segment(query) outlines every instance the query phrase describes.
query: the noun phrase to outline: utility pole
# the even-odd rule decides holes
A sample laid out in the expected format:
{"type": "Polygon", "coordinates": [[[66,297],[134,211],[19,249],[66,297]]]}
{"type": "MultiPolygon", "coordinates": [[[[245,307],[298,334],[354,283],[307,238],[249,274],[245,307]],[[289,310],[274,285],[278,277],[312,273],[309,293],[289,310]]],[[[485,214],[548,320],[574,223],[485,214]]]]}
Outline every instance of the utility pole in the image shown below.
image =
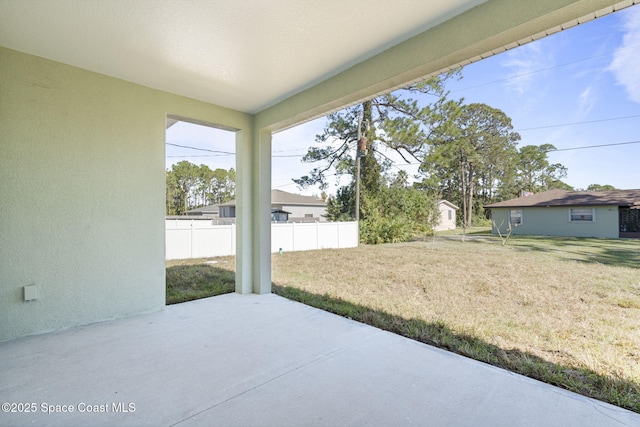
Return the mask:
{"type": "MultiPolygon", "coordinates": [[[[356,163],[355,194],[356,192],[355,208],[356,222],[360,223],[359,222],[360,218],[360,187],[361,165],[361,157],[366,154],[367,145],[367,138],[362,135],[362,131],[363,115],[362,113],[358,115],[357,136],[357,142],[356,163]]],[[[366,126],[368,131],[369,123],[370,122],[366,121],[366,126]]]]}

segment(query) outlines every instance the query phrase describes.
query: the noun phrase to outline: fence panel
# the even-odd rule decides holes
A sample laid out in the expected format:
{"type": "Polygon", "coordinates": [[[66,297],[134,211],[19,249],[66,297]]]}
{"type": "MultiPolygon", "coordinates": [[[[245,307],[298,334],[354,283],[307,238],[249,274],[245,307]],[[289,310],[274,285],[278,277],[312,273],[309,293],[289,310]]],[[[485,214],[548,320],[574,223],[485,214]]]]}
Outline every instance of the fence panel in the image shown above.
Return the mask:
{"type": "Polygon", "coordinates": [[[319,249],[318,242],[318,237],[319,223],[292,223],[293,233],[293,251],[298,251],[315,250],[319,249]]]}
{"type": "Polygon", "coordinates": [[[337,247],[342,248],[354,247],[358,245],[359,239],[359,231],[357,222],[340,222],[336,223],[337,227],[337,238],[338,242],[337,247]],[[352,242],[356,242],[356,244],[352,246],[352,242]]]}
{"type": "Polygon", "coordinates": [[[191,237],[192,229],[188,229],[166,228],[165,235],[166,259],[184,259],[191,258],[191,237]]]}
{"type": "MultiPolygon", "coordinates": [[[[166,259],[183,259],[235,255],[236,245],[236,225],[213,225],[211,221],[195,220],[166,220],[165,225],[166,259]]],[[[330,248],[341,248],[356,247],[358,243],[358,227],[356,222],[343,222],[337,223],[273,223],[271,227],[271,252],[277,252],[281,250],[285,252],[292,251],[314,250],[330,248]]]]}
{"type": "Polygon", "coordinates": [[[291,226],[292,224],[285,223],[281,224],[275,223],[271,225],[271,253],[277,252],[281,250],[285,252],[294,251],[294,243],[295,239],[294,235],[295,229],[291,226]]]}
{"type": "Polygon", "coordinates": [[[205,228],[194,228],[192,237],[193,249],[192,258],[201,258],[208,257],[223,256],[235,254],[234,246],[235,234],[235,226],[227,225],[218,225],[205,228]]]}

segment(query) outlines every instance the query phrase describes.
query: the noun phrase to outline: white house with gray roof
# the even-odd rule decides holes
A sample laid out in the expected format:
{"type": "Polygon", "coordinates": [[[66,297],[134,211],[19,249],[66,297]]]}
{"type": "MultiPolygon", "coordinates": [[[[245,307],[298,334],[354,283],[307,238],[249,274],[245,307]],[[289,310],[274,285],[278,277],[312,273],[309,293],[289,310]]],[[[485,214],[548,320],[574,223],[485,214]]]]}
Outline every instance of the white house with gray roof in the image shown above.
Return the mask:
{"type": "MultiPolygon", "coordinates": [[[[273,189],[271,192],[271,212],[273,221],[308,222],[325,222],[327,219],[327,203],[321,199],[311,196],[307,196],[286,192],[281,190],[273,189]]],[[[236,215],[236,199],[219,205],[219,218],[234,218],[236,215]]]]}

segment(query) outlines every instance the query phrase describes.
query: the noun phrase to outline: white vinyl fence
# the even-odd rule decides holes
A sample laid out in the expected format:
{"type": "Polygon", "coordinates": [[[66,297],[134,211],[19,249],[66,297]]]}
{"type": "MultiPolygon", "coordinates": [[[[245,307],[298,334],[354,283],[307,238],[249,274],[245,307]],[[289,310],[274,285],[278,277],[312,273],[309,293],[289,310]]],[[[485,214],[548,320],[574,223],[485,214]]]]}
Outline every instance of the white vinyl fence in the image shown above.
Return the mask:
{"type": "MultiPolygon", "coordinates": [[[[166,260],[210,257],[236,255],[236,224],[226,225],[213,225],[211,221],[195,220],[166,220],[165,232],[166,260]]],[[[273,223],[271,227],[271,252],[277,252],[301,251],[334,248],[357,247],[359,238],[357,222],[318,222],[314,223],[273,223]]]]}

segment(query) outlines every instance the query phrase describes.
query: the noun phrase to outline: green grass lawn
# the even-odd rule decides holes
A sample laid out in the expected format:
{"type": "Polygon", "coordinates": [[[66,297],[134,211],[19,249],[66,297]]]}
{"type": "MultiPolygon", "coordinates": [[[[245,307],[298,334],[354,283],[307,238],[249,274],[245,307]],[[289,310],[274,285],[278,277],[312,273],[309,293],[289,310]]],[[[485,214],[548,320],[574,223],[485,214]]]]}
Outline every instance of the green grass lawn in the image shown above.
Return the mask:
{"type": "Polygon", "coordinates": [[[235,267],[235,259],[230,259],[224,260],[220,259],[214,260],[208,260],[199,259],[197,260],[175,261],[168,261],[166,271],[166,304],[172,304],[179,303],[201,298],[234,292],[235,288],[235,273],[233,269],[218,267],[223,263],[230,264],[226,267],[230,266],[235,267]]]}
{"type": "MultiPolygon", "coordinates": [[[[285,297],[372,325],[589,396],[640,412],[640,241],[512,236],[505,246],[495,237],[481,233],[470,233],[463,244],[459,235],[438,235],[434,241],[369,246],[347,249],[274,254],[272,261],[274,292],[285,297]]],[[[175,302],[233,291],[234,257],[217,258],[215,264],[203,264],[204,259],[167,263],[167,295],[175,302]]]]}

